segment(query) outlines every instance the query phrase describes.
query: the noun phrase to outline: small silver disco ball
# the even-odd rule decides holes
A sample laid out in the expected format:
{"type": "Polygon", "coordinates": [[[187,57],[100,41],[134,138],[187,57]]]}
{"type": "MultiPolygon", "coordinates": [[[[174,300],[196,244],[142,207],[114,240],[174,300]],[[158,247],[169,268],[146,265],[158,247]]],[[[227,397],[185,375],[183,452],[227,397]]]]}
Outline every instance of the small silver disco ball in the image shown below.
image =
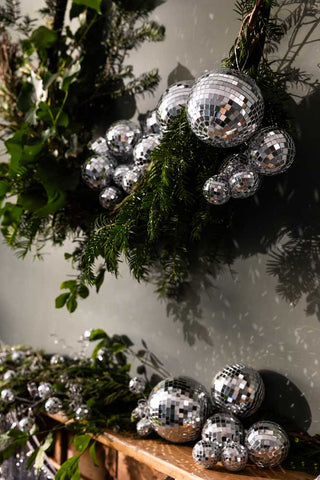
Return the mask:
{"type": "Polygon", "coordinates": [[[211,468],[219,461],[221,453],[221,449],[220,445],[216,442],[210,442],[203,440],[201,440],[194,445],[192,452],[193,459],[195,463],[204,468],[209,469],[211,468]]]}
{"type": "Polygon", "coordinates": [[[215,175],[206,181],[203,187],[203,194],[206,200],[210,203],[216,205],[221,205],[227,202],[230,198],[230,189],[228,179],[226,176],[220,175],[215,175]]]}
{"type": "Polygon", "coordinates": [[[250,459],[259,467],[273,467],[278,465],[283,462],[288,455],[290,444],[288,436],[284,429],[279,425],[270,421],[260,421],[251,426],[246,435],[245,444],[248,450],[250,459]]]}
{"type": "Polygon", "coordinates": [[[218,407],[228,410],[237,416],[244,417],[252,415],[261,406],[265,393],[265,388],[260,374],[255,370],[242,364],[236,364],[232,365],[228,365],[214,377],[211,390],[213,403],[218,407]]]}
{"type": "Polygon", "coordinates": [[[246,467],[248,459],[248,452],[246,448],[242,445],[235,442],[229,442],[223,449],[221,455],[221,461],[226,470],[233,472],[241,471],[246,467]]]}
{"type": "Polygon", "coordinates": [[[222,447],[232,441],[240,443],[243,443],[244,439],[244,429],[241,422],[233,415],[230,413],[224,412],[220,412],[213,415],[207,419],[202,430],[202,439],[207,441],[216,442],[222,447]]]}
{"type": "Polygon", "coordinates": [[[181,113],[182,108],[186,106],[193,83],[193,81],[183,81],[171,85],[167,89],[163,94],[160,99],[157,106],[157,120],[160,126],[161,133],[164,133],[167,129],[167,127],[170,121],[181,113]]]}
{"type": "Polygon", "coordinates": [[[208,394],[206,390],[199,382],[187,377],[175,377],[161,381],[151,392],[148,400],[149,410],[149,417],[153,425],[154,430],[162,437],[172,442],[183,443],[195,440],[199,437],[202,427],[211,410],[211,402],[208,394]]]}
{"type": "Polygon", "coordinates": [[[148,113],[145,123],[145,128],[144,130],[146,135],[152,134],[156,134],[156,135],[160,134],[160,127],[159,123],[157,119],[157,113],[156,109],[148,113]]]}
{"type": "Polygon", "coordinates": [[[124,158],[131,155],[135,145],[142,135],[141,129],[139,125],[131,121],[126,120],[122,120],[114,123],[110,126],[106,133],[106,139],[107,145],[110,151],[113,155],[122,157],[124,158]]]}
{"type": "Polygon", "coordinates": [[[271,127],[267,127],[257,132],[249,142],[247,154],[251,164],[261,175],[274,175],[282,173],[292,165],[295,157],[295,145],[293,140],[290,135],[286,132],[277,128],[271,127]]]}
{"type": "Polygon", "coordinates": [[[154,149],[160,145],[160,137],[157,135],[151,134],[145,137],[138,141],[138,142],[134,148],[133,153],[133,157],[134,163],[138,168],[146,170],[149,166],[151,161],[151,154],[154,149]]]}
{"type": "Polygon", "coordinates": [[[122,191],[118,188],[114,186],[109,186],[102,190],[99,196],[99,201],[102,207],[106,209],[110,209],[116,205],[121,201],[122,197],[122,191]]]}
{"type": "Polygon", "coordinates": [[[244,199],[254,195],[258,190],[261,184],[260,177],[254,168],[247,166],[240,166],[239,169],[235,169],[233,173],[229,176],[229,182],[230,192],[232,197],[238,199],[244,199]]]}
{"type": "Polygon", "coordinates": [[[85,162],[82,168],[82,178],[89,187],[94,190],[100,190],[106,187],[111,183],[113,175],[114,169],[114,164],[110,162],[103,157],[99,156],[93,156],[85,162]]]}
{"type": "Polygon", "coordinates": [[[188,121],[193,132],[200,140],[217,147],[225,148],[238,146],[248,140],[258,128],[262,120],[264,112],[264,101],[260,90],[256,83],[247,75],[236,71],[225,69],[220,69],[213,71],[207,72],[196,81],[191,91],[187,106],[188,121]]]}

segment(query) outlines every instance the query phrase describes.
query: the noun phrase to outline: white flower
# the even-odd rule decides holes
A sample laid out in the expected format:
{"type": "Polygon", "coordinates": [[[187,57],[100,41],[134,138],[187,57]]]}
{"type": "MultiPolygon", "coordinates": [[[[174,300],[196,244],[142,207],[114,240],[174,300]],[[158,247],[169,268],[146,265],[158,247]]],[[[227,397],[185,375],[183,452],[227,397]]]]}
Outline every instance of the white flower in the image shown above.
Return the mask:
{"type": "Polygon", "coordinates": [[[39,77],[36,75],[34,71],[30,72],[29,82],[33,85],[34,89],[34,101],[36,105],[37,107],[41,101],[42,102],[46,101],[47,97],[47,92],[48,91],[43,88],[43,80],[39,77]]]}

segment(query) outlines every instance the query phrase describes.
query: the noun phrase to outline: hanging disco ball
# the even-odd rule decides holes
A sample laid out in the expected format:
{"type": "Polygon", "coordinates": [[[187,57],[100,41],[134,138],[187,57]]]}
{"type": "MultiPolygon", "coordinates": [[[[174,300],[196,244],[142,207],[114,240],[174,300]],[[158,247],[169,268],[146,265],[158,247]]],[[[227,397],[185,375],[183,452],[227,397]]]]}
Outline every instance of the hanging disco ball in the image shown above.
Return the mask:
{"type": "Polygon", "coordinates": [[[289,439],[287,434],[281,426],[271,421],[260,421],[251,426],[246,435],[245,444],[248,450],[250,459],[259,467],[273,467],[278,465],[284,461],[288,454],[290,444],[289,439]]]}
{"type": "Polygon", "coordinates": [[[227,202],[230,198],[230,190],[228,180],[225,176],[221,175],[215,175],[206,181],[203,187],[203,194],[205,198],[209,203],[217,205],[221,205],[227,202]]]}
{"type": "Polygon", "coordinates": [[[142,177],[143,176],[143,172],[144,171],[139,168],[135,167],[134,168],[129,170],[123,177],[122,182],[122,187],[124,191],[129,195],[132,191],[134,187],[142,177]]]}
{"type": "Polygon", "coordinates": [[[258,190],[261,183],[260,178],[257,172],[252,167],[244,165],[234,170],[234,173],[230,175],[229,182],[230,192],[232,197],[238,199],[242,199],[247,198],[254,195],[258,190]]]}
{"type": "Polygon", "coordinates": [[[93,141],[88,144],[88,147],[94,154],[103,156],[109,153],[109,151],[106,140],[104,137],[98,137],[97,139],[93,141]]]}
{"type": "Polygon", "coordinates": [[[275,175],[283,172],[291,166],[295,157],[295,145],[293,140],[287,132],[273,127],[268,127],[261,130],[250,140],[247,153],[251,164],[257,171],[259,173],[263,175],[275,175]]]}
{"type": "Polygon", "coordinates": [[[94,190],[100,190],[106,187],[111,183],[113,175],[115,164],[112,162],[110,162],[103,157],[99,156],[94,156],[87,160],[84,164],[82,168],[82,178],[89,187],[94,190]]]}
{"type": "Polygon", "coordinates": [[[110,126],[106,133],[106,139],[107,145],[111,153],[116,156],[120,156],[124,159],[132,154],[133,149],[135,145],[140,138],[142,134],[141,129],[139,125],[131,121],[127,120],[122,120],[114,123],[110,126]]]}
{"type": "Polygon", "coordinates": [[[149,410],[149,417],[153,425],[154,430],[163,438],[172,442],[183,443],[196,440],[207,417],[210,413],[211,408],[211,404],[209,396],[206,390],[199,382],[187,377],[175,377],[161,381],[151,392],[148,400],[149,410]]]}
{"type": "Polygon", "coordinates": [[[148,113],[146,118],[145,125],[145,133],[146,135],[153,134],[159,135],[160,133],[160,127],[159,123],[157,119],[157,113],[156,109],[148,113]]]}
{"type": "Polygon", "coordinates": [[[233,365],[228,365],[216,375],[213,381],[211,390],[213,403],[219,407],[228,410],[237,416],[244,417],[252,415],[261,406],[265,393],[265,388],[260,374],[255,370],[242,364],[235,364],[233,365]]]}
{"type": "Polygon", "coordinates": [[[122,187],[122,183],[124,175],[130,170],[132,169],[132,165],[126,164],[119,164],[115,169],[113,173],[113,181],[117,186],[122,187]]]}
{"type": "Polygon", "coordinates": [[[207,419],[202,430],[202,439],[207,441],[216,442],[222,447],[226,445],[228,442],[232,441],[240,443],[243,443],[244,437],[244,429],[240,421],[233,415],[229,413],[225,412],[221,412],[215,414],[207,419]]]}
{"type": "Polygon", "coordinates": [[[99,196],[99,201],[102,207],[106,209],[108,209],[112,208],[120,202],[122,198],[123,193],[120,189],[114,186],[109,186],[102,190],[99,196]]]}
{"type": "Polygon", "coordinates": [[[167,89],[163,94],[160,99],[157,106],[157,120],[160,126],[161,133],[164,133],[167,129],[167,127],[170,121],[181,113],[182,108],[186,106],[193,83],[193,81],[183,81],[170,85],[167,89]]]}
{"type": "Polygon", "coordinates": [[[224,177],[230,178],[233,173],[240,170],[243,166],[248,165],[248,158],[246,155],[242,154],[234,154],[227,156],[223,161],[219,170],[219,175],[226,176],[224,177]]]}
{"type": "Polygon", "coordinates": [[[243,143],[250,138],[257,129],[262,121],[264,110],[264,101],[260,90],[256,83],[248,76],[240,72],[226,69],[220,69],[205,73],[195,83],[191,91],[187,106],[188,121],[193,132],[199,139],[214,146],[223,148],[234,147],[243,143]]]}
{"type": "Polygon", "coordinates": [[[151,154],[154,149],[160,145],[160,138],[156,135],[152,134],[145,137],[138,141],[138,142],[134,148],[133,152],[133,156],[134,164],[139,168],[143,169],[147,169],[151,161],[151,154]]]}

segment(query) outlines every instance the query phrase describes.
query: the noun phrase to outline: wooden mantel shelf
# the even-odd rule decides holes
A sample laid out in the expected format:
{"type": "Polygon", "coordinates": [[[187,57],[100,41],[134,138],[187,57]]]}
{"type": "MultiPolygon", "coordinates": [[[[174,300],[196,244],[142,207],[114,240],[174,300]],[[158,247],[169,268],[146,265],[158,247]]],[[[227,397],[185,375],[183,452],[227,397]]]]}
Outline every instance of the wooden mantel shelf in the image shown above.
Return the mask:
{"type": "MultiPolygon", "coordinates": [[[[178,480],[262,480],[266,479],[273,480],[313,480],[313,477],[303,472],[284,471],[281,467],[274,469],[262,469],[248,465],[245,470],[239,473],[231,473],[226,471],[219,463],[214,470],[206,470],[194,464],[192,457],[192,447],[184,445],[177,445],[169,443],[161,439],[140,439],[133,435],[126,435],[107,431],[103,434],[99,435],[97,439],[103,446],[114,449],[126,456],[133,458],[137,461],[150,467],[163,474],[178,480]]],[[[68,421],[65,417],[57,415],[52,415],[53,419],[62,423],[67,423],[68,421]]]]}

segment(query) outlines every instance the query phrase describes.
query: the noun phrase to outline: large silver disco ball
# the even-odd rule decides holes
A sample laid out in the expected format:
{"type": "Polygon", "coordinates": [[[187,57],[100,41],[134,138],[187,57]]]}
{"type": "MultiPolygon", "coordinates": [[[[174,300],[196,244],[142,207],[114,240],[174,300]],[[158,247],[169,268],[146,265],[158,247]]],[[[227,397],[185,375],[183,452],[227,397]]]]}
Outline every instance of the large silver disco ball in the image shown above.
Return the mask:
{"type": "Polygon", "coordinates": [[[226,203],[230,198],[230,190],[228,180],[226,176],[220,175],[216,175],[209,178],[205,183],[203,187],[203,194],[208,203],[219,205],[226,203]]]}
{"type": "Polygon", "coordinates": [[[114,169],[114,163],[111,162],[100,156],[93,156],[85,162],[82,168],[82,178],[89,187],[94,190],[100,190],[106,187],[111,183],[113,175],[114,169]]]}
{"type": "Polygon", "coordinates": [[[225,446],[228,442],[232,441],[240,443],[243,443],[244,439],[244,429],[241,422],[233,415],[229,413],[225,412],[221,412],[215,414],[207,419],[205,424],[202,430],[202,439],[208,441],[214,442],[218,442],[221,447],[225,446]]]}
{"type": "Polygon", "coordinates": [[[248,450],[250,459],[257,465],[260,467],[273,467],[278,465],[285,460],[289,451],[290,444],[288,436],[281,426],[271,421],[260,421],[251,426],[247,433],[245,440],[245,444],[248,450]]]}
{"type": "Polygon", "coordinates": [[[259,173],[265,175],[273,175],[281,173],[288,169],[294,161],[295,155],[295,145],[293,140],[287,132],[273,127],[268,127],[261,130],[250,140],[247,153],[251,164],[256,168],[259,173]]]}
{"type": "Polygon", "coordinates": [[[220,69],[205,73],[195,83],[191,91],[187,106],[188,121],[193,132],[199,139],[211,145],[224,148],[237,146],[247,141],[257,129],[262,121],[264,110],[264,102],[260,89],[250,77],[240,72],[226,69],[220,69]]]}
{"type": "Polygon", "coordinates": [[[151,392],[148,400],[149,412],[149,417],[153,425],[155,431],[162,437],[172,442],[183,443],[195,440],[199,437],[202,427],[211,409],[211,403],[210,398],[205,388],[199,382],[187,377],[175,377],[161,381],[151,392]]]}
{"type": "Polygon", "coordinates": [[[154,149],[160,145],[160,137],[157,135],[151,134],[138,141],[138,142],[134,148],[133,153],[133,159],[135,165],[142,169],[147,169],[151,161],[151,154],[154,149]]]}
{"type": "Polygon", "coordinates": [[[131,155],[134,147],[137,142],[140,138],[142,134],[141,129],[139,125],[131,121],[126,120],[122,120],[114,123],[110,126],[106,133],[106,139],[107,145],[111,153],[116,156],[120,156],[123,158],[127,157],[131,155]]]}
{"type": "Polygon", "coordinates": [[[193,83],[193,81],[183,81],[178,83],[173,84],[164,92],[159,101],[157,107],[157,120],[160,126],[161,132],[165,132],[167,128],[168,124],[172,119],[180,114],[182,108],[186,106],[193,83]]]}
{"type": "Polygon", "coordinates": [[[242,364],[236,364],[232,365],[228,365],[214,377],[211,390],[213,403],[217,406],[230,411],[237,416],[244,417],[252,415],[261,406],[265,393],[265,388],[260,374],[255,370],[242,364]]]}

